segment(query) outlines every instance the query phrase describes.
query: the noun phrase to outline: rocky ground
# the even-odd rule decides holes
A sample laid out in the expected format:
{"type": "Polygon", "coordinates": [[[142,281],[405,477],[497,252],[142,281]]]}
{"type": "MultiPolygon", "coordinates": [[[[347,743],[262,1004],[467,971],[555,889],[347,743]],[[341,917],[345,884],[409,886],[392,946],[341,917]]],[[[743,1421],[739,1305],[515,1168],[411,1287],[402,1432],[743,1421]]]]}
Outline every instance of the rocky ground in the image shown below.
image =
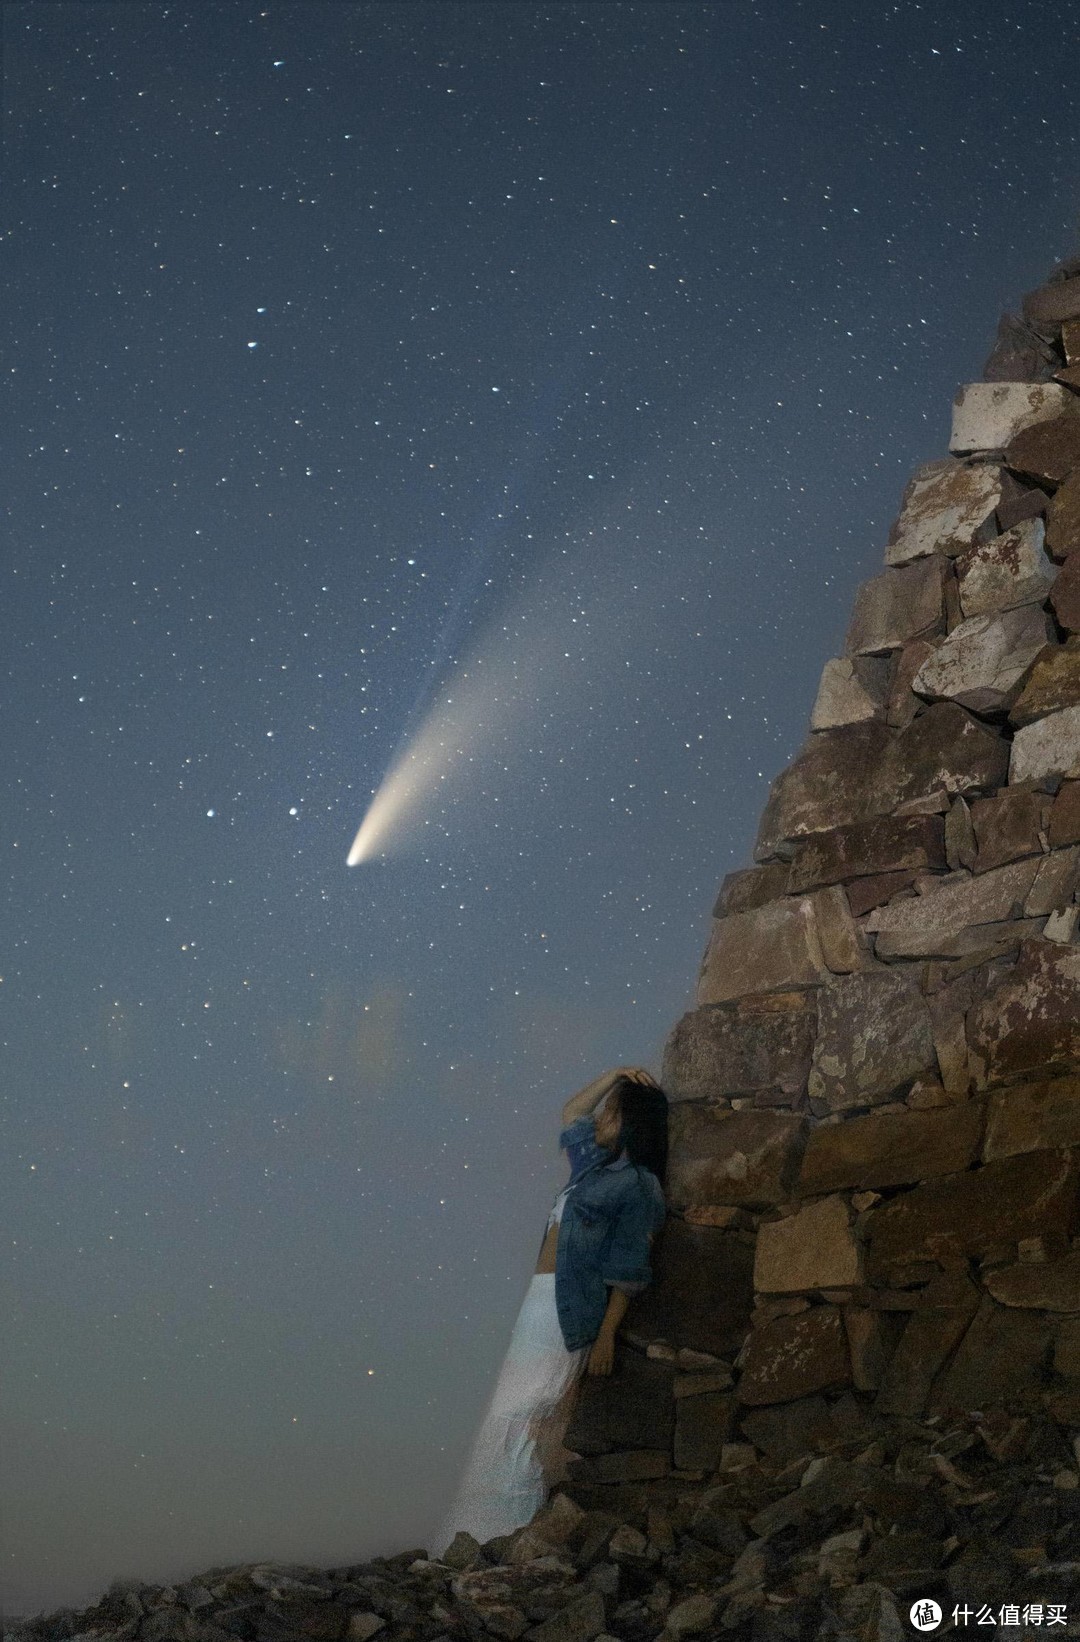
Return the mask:
{"type": "Polygon", "coordinates": [[[347,1567],[324,1569],[266,1564],[212,1569],[170,1587],[118,1580],[96,1605],[24,1619],[7,1633],[11,1642],[136,1638],[140,1642],[300,1642],[304,1639],[393,1642],[611,1642],[675,1642],[682,1638],[745,1638],[765,1642],[828,1637],[836,1642],[889,1642],[919,1634],[908,1619],[913,1602],[936,1601],[944,1615],[934,1634],[979,1634],[1080,1636],[1080,1449],[1048,1418],[1003,1416],[880,1421],[874,1440],[837,1441],[825,1452],[777,1459],[743,1442],[726,1446],[717,1472],[692,1484],[675,1477],[607,1488],[568,1484],[526,1528],[482,1545],[461,1533],[440,1561],[417,1549],[347,1567]]]}

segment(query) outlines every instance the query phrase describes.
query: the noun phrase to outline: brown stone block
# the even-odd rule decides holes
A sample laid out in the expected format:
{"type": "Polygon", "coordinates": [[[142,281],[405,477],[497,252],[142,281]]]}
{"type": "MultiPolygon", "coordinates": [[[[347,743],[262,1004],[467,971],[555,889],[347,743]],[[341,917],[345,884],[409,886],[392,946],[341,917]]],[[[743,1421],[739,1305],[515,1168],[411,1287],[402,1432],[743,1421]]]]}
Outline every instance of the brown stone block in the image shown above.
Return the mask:
{"type": "Polygon", "coordinates": [[[677,1402],[674,1437],[674,1461],[676,1468],[686,1470],[714,1470],[719,1463],[722,1445],[728,1440],[732,1420],[733,1400],[731,1395],[713,1392],[680,1398],[677,1402]]]}
{"type": "Polygon", "coordinates": [[[1080,846],[1071,846],[1064,849],[1053,851],[1040,859],[1035,879],[1024,905],[1024,912],[1026,917],[1041,917],[1062,909],[1071,903],[1080,881],[1080,846]]]}
{"type": "Polygon", "coordinates": [[[987,926],[1001,924],[1020,916],[1041,864],[1038,857],[1001,867],[974,878],[959,872],[928,885],[924,894],[911,901],[902,901],[873,911],[866,920],[866,930],[876,933],[875,950],[879,958],[960,956],[990,944],[979,931],[987,926]]]}
{"type": "Polygon", "coordinates": [[[1080,781],[1065,781],[1050,805],[1048,828],[1048,842],[1052,849],[1080,842],[1080,781]]]}
{"type": "Polygon", "coordinates": [[[935,644],[927,640],[915,639],[904,645],[896,660],[891,687],[886,702],[886,722],[890,727],[901,728],[910,723],[922,708],[923,702],[912,692],[913,681],[924,662],[934,652],[935,644]]]}
{"type": "Polygon", "coordinates": [[[806,1088],[816,1027],[816,1001],[814,993],[776,994],[785,1007],[775,1010],[754,1010],[732,1005],[707,1005],[683,1016],[670,1035],[664,1053],[662,1083],[671,1101],[764,1094],[775,1097],[774,1103],[793,1104],[806,1088]]]}
{"type": "Polygon", "coordinates": [[[761,820],[755,852],[755,860],[769,859],[788,840],[887,812],[891,807],[891,793],[882,790],[881,766],[892,737],[887,727],[875,720],[812,736],[790,765],[775,779],[761,820]]]}
{"type": "Polygon", "coordinates": [[[921,874],[921,869],[908,869],[854,880],[847,887],[849,906],[853,917],[857,919],[877,907],[886,903],[902,892],[914,893],[911,887],[921,874]]]}
{"type": "Polygon", "coordinates": [[[874,967],[872,960],[862,943],[852,917],[844,887],[838,883],[810,893],[809,898],[813,908],[816,931],[825,965],[833,974],[847,975],[874,967]]]}
{"type": "Polygon", "coordinates": [[[1056,711],[1080,704],[1080,637],[1071,637],[1063,644],[1048,644],[1039,654],[1009,715],[1009,722],[1015,726],[1022,726],[1056,711]]]}
{"type": "Polygon", "coordinates": [[[1044,1393],[1043,1404],[1048,1414],[1060,1425],[1075,1428],[1080,1426],[1080,1385],[1065,1384],[1054,1388],[1044,1393]]]}
{"type": "Polygon", "coordinates": [[[1080,314],[1080,277],[1068,277],[1056,279],[1052,278],[1023,297],[1023,315],[1025,320],[1039,332],[1053,332],[1059,329],[1064,323],[1080,314]]]}
{"type": "Polygon", "coordinates": [[[1050,380],[1058,364],[1058,358],[1053,347],[1020,318],[1005,312],[999,321],[996,343],[983,369],[983,380],[987,382],[1012,382],[1039,383],[1050,380]]]}
{"type": "Polygon", "coordinates": [[[978,1087],[986,1087],[1063,1072],[1080,1065],[1080,949],[1035,940],[1023,944],[1018,962],[997,987],[970,1012],[967,1022],[968,1048],[978,1087]]]}
{"type": "Polygon", "coordinates": [[[852,1378],[855,1389],[863,1391],[878,1391],[898,1342],[903,1323],[898,1317],[854,1305],[845,1305],[842,1309],[852,1369],[852,1378]]]}
{"type": "Polygon", "coordinates": [[[1058,1260],[1019,1264],[990,1271],[985,1276],[986,1287],[995,1300],[1005,1306],[1029,1309],[1037,1309],[1061,1313],[1080,1312],[1080,1251],[1075,1251],[1058,1260]]]}
{"type": "Polygon", "coordinates": [[[1041,1371],[1051,1351],[1053,1332],[1047,1320],[1035,1313],[1005,1310],[985,1296],[952,1360],[936,1380],[929,1399],[932,1414],[950,1409],[980,1410],[1003,1405],[1028,1410],[1040,1407],[1041,1371]]]}
{"type": "Polygon", "coordinates": [[[574,1484],[587,1484],[628,1482],[650,1480],[667,1476],[672,1468],[668,1452],[635,1450],[630,1452],[605,1454],[594,1458],[581,1458],[570,1462],[567,1469],[569,1477],[574,1484]]]}
{"type": "Polygon", "coordinates": [[[1071,476],[1060,485],[1047,505],[1046,514],[1046,550],[1057,560],[1065,560],[1080,547],[1080,473],[1071,476]]]}
{"type": "Polygon", "coordinates": [[[937,1069],[929,1010],[917,987],[900,975],[883,970],[867,975],[854,975],[833,980],[819,992],[818,1033],[808,1085],[810,1096],[833,1112],[885,1102],[919,1076],[937,1069]]]}
{"type": "Polygon", "coordinates": [[[1004,533],[1029,518],[1046,518],[1048,505],[1050,500],[1046,492],[1036,487],[1026,489],[1018,489],[1017,493],[999,507],[996,514],[997,533],[1004,533]]]}
{"type": "Polygon", "coordinates": [[[732,914],[754,910],[768,902],[778,899],[787,893],[787,882],[790,868],[787,863],[777,863],[736,871],[725,875],[713,911],[713,918],[722,918],[732,914]]]}
{"type": "Polygon", "coordinates": [[[946,867],[943,823],[938,816],[916,816],[898,819],[887,816],[867,822],[857,823],[813,834],[798,841],[790,870],[791,892],[798,893],[866,876],[909,869],[937,870],[946,867]]]}
{"type": "Polygon", "coordinates": [[[1008,773],[1009,747],[999,734],[952,702],[936,703],[897,734],[885,756],[880,782],[892,801],[885,808],[892,810],[907,802],[926,797],[943,790],[951,794],[986,791],[1004,785],[1008,773]]]}
{"type": "Polygon", "coordinates": [[[820,1126],[811,1131],[796,1189],[806,1195],[855,1188],[878,1188],[917,1182],[928,1177],[956,1173],[967,1168],[978,1156],[985,1115],[980,1102],[966,1101],[961,1104],[899,1114],[870,1114],[833,1125],[820,1126]]]}
{"type": "Polygon", "coordinates": [[[947,562],[937,554],[896,569],[888,569],[857,589],[845,645],[845,654],[850,657],[887,653],[900,648],[908,640],[918,636],[931,636],[944,631],[944,584],[947,562]]]}
{"type": "Polygon", "coordinates": [[[765,1221],[759,1226],[755,1251],[754,1283],[757,1294],[787,1294],[857,1285],[861,1282],[861,1250],[856,1240],[847,1203],[842,1197],[833,1195],[803,1207],[794,1214],[775,1221],[765,1221]]]}
{"type": "Polygon", "coordinates": [[[911,1314],[883,1375],[875,1407],[880,1413],[919,1419],[925,1412],[935,1378],[960,1342],[978,1308],[979,1296],[974,1284],[965,1278],[966,1293],[958,1296],[956,1305],[922,1305],[911,1314]]]}
{"type": "Polygon", "coordinates": [[[1057,1327],[1052,1365],[1055,1372],[1063,1376],[1080,1380],[1080,1318],[1064,1318],[1057,1327]]]}
{"type": "Polygon", "coordinates": [[[974,871],[983,873],[1026,857],[1041,854],[1043,849],[1042,835],[1045,827],[1049,801],[1045,795],[1030,788],[1008,788],[995,796],[973,800],[971,807],[971,819],[978,850],[974,871]]]}
{"type": "Polygon", "coordinates": [[[1080,1146],[1080,1077],[1064,1077],[1016,1085],[996,1092],[989,1099],[983,1158],[988,1161],[1029,1152],[1080,1146]]]}
{"type": "Polygon", "coordinates": [[[799,1397],[850,1383],[851,1371],[846,1335],[840,1310],[832,1306],[818,1306],[793,1317],[781,1318],[751,1331],[740,1359],[741,1375],[736,1393],[741,1404],[757,1406],[790,1401],[799,1397]]]}
{"type": "Polygon", "coordinates": [[[1024,604],[1019,607],[975,615],[951,624],[949,635],[934,650],[912,682],[914,692],[929,699],[950,700],[983,716],[1006,713],[1023,685],[1026,674],[1055,633],[1051,619],[1038,604],[1024,604]]]}
{"type": "Polygon", "coordinates": [[[653,1284],[630,1303],[626,1327],[647,1338],[663,1338],[675,1346],[718,1355],[738,1349],[748,1329],[753,1300],[753,1249],[737,1232],[692,1225],[670,1218],[652,1254],[653,1284]]]}
{"type": "Polygon", "coordinates": [[[698,1204],[731,1204],[741,1206],[769,1206],[786,1200],[798,1169],[807,1131],[806,1119],[783,1112],[714,1109],[697,1101],[674,1105],[670,1111],[667,1198],[677,1209],[698,1204]]]}
{"type": "Polygon", "coordinates": [[[1068,632],[1080,632],[1080,555],[1071,554],[1059,572],[1050,595],[1050,602],[1060,626],[1068,632]]]}
{"type": "Polygon", "coordinates": [[[930,1259],[944,1265],[986,1253],[1022,1238],[1043,1236],[1047,1249],[1063,1249],[1076,1224],[1077,1160],[1070,1151],[1058,1150],[1024,1154],[986,1164],[982,1168],[925,1182],[897,1198],[867,1211],[863,1224],[868,1248],[866,1266],[868,1281],[888,1282],[895,1268],[930,1259]]]}
{"type": "Polygon", "coordinates": [[[1011,440],[1005,451],[1005,462],[1009,468],[1040,483],[1055,486],[1060,485],[1080,464],[1080,417],[1074,411],[1024,429],[1011,440]]]}
{"type": "Polygon", "coordinates": [[[603,1379],[586,1375],[581,1378],[571,1417],[564,1439],[565,1447],[581,1455],[590,1456],[631,1448],[670,1450],[675,1422],[672,1369],[669,1364],[652,1360],[620,1344],[612,1376],[603,1379]]]}
{"type": "Polygon", "coordinates": [[[977,856],[977,844],[971,818],[971,808],[963,797],[957,797],[951,805],[945,819],[946,854],[948,865],[951,869],[970,869],[974,867],[977,856]]]}
{"type": "Polygon", "coordinates": [[[698,1004],[722,1003],[748,993],[786,990],[819,984],[830,977],[816,923],[814,907],[806,897],[786,897],[753,910],[715,920],[702,967],[697,996],[698,1004]]]}

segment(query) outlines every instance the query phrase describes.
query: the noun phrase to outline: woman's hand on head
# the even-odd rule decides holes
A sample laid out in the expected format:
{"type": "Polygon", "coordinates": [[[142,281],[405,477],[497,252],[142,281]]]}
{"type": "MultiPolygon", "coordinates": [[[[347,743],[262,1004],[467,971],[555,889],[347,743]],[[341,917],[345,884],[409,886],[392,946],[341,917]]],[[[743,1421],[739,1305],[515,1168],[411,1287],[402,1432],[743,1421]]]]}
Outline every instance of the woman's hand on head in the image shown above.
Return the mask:
{"type": "Polygon", "coordinates": [[[627,1067],[619,1069],[618,1075],[632,1082],[651,1087],[657,1087],[654,1079],[645,1068],[637,1067],[627,1067]]]}

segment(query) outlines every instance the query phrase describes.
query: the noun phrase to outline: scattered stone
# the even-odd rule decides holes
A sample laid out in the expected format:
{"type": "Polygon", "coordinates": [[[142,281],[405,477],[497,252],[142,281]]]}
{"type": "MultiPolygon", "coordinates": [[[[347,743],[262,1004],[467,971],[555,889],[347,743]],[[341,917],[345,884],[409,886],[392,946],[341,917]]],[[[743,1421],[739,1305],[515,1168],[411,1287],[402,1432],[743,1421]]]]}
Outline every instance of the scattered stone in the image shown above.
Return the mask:
{"type": "Polygon", "coordinates": [[[993,539],[968,548],[956,561],[961,607],[965,617],[1002,612],[1030,604],[1041,604],[1051,592],[1058,570],[1044,550],[1045,530],[1041,519],[1029,519],[993,539]]]}
{"type": "Polygon", "coordinates": [[[811,715],[811,730],[818,732],[868,720],[884,717],[891,668],[888,659],[871,656],[835,658],[825,663],[811,715]]]}
{"type": "Polygon", "coordinates": [[[937,1068],[929,1009],[915,985],[897,973],[881,972],[870,975],[854,975],[833,980],[819,993],[819,1027],[808,1084],[810,1098],[826,1110],[835,1112],[885,1102],[917,1077],[937,1068]]]}
{"type": "Polygon", "coordinates": [[[972,383],[959,389],[953,403],[952,430],[948,449],[954,454],[964,454],[976,451],[1002,451],[1022,429],[1068,411],[1072,396],[1067,388],[1055,383],[1033,384],[1009,381],[997,383],[972,383]]]}
{"type": "Polygon", "coordinates": [[[927,659],[913,681],[912,689],[930,699],[950,699],[974,712],[988,714],[1006,711],[1016,696],[1026,673],[1052,636],[1052,623],[1041,607],[1030,605],[1006,611],[974,616],[960,623],[927,659]]]}

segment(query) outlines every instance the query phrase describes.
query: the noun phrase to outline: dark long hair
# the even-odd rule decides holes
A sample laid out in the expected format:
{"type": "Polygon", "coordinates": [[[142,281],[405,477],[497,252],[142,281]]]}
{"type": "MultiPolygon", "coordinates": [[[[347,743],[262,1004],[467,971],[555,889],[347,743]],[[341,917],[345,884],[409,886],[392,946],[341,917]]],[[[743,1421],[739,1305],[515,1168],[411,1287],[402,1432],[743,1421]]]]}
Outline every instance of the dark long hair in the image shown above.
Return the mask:
{"type": "Polygon", "coordinates": [[[617,1149],[624,1149],[631,1164],[648,1168],[663,1185],[666,1168],[668,1147],[667,1124],[668,1100],[661,1089],[623,1078],[615,1085],[614,1093],[618,1098],[622,1129],[617,1149]]]}

